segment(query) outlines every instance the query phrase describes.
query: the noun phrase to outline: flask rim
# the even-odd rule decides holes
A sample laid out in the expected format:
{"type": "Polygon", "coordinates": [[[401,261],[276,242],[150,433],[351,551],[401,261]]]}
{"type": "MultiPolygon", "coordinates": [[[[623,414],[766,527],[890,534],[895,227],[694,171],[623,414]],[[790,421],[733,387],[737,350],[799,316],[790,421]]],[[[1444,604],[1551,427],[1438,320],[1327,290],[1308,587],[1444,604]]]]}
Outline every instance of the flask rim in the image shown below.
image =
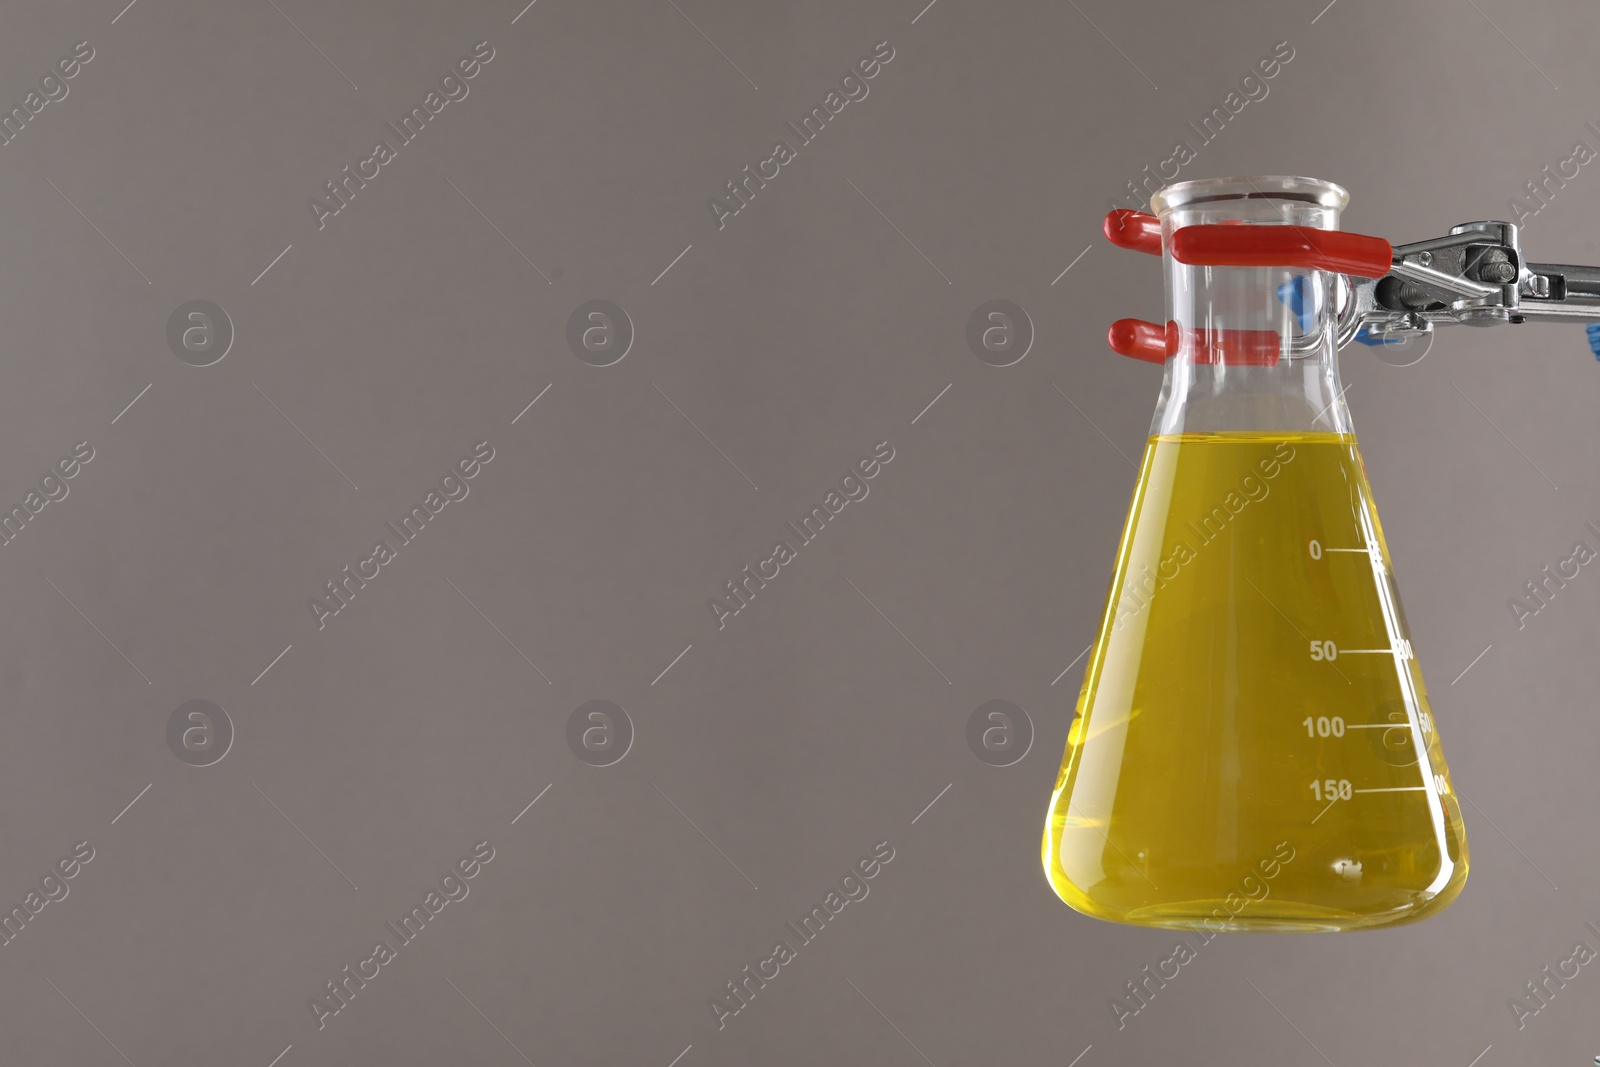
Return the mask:
{"type": "Polygon", "coordinates": [[[1348,205],[1349,197],[1348,191],[1336,183],[1304,176],[1266,175],[1199,179],[1175,183],[1161,188],[1151,198],[1151,210],[1158,215],[1177,208],[1219,201],[1246,199],[1264,199],[1302,202],[1341,211],[1348,205]]]}

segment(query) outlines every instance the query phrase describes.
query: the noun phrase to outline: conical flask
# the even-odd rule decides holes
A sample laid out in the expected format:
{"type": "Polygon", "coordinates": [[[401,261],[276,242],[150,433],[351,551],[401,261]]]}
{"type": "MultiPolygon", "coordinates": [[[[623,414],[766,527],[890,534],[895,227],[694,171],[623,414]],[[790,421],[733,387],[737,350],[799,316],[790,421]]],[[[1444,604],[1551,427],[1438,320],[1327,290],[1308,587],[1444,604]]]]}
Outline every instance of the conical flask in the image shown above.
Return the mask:
{"type": "Polygon", "coordinates": [[[1185,227],[1230,225],[1335,230],[1348,195],[1339,186],[1309,178],[1264,178],[1184,181],[1156,194],[1170,315],[1165,334],[1164,378],[1099,631],[1086,672],[1043,836],[1043,867],[1058,896],[1084,915],[1139,925],[1217,930],[1335,931],[1405,923],[1440,911],[1461,891],[1469,864],[1463,826],[1340,383],[1335,335],[1337,274],[1298,268],[1194,266],[1173,258],[1173,233],[1185,227]]]}

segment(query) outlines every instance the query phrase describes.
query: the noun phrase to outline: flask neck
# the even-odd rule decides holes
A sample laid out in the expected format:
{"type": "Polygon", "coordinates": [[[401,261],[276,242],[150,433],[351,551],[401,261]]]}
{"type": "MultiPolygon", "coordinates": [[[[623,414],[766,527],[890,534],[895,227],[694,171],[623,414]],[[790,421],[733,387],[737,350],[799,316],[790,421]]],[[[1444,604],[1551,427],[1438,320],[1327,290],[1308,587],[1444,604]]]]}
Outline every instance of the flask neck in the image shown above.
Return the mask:
{"type": "Polygon", "coordinates": [[[1175,340],[1175,353],[1166,361],[1163,387],[1152,424],[1151,434],[1229,432],[1352,432],[1338,376],[1336,336],[1338,276],[1330,272],[1284,267],[1223,267],[1183,264],[1172,256],[1173,232],[1191,225],[1290,225],[1308,229],[1337,230],[1346,195],[1338,185],[1306,178],[1262,177],[1184,182],[1160,190],[1151,203],[1161,222],[1169,336],[1175,340]]]}

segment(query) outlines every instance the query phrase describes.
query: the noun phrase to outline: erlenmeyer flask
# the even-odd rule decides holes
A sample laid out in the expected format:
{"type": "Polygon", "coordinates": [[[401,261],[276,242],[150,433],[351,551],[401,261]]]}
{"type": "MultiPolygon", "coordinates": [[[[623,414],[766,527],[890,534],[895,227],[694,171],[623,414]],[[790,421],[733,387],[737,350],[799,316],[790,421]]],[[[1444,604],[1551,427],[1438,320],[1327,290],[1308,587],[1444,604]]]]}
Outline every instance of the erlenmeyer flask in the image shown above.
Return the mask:
{"type": "Polygon", "coordinates": [[[1463,828],[1338,377],[1335,331],[1337,274],[1300,268],[1191,266],[1173,259],[1173,233],[1186,226],[1232,224],[1335,230],[1348,195],[1336,185],[1302,177],[1184,181],[1156,194],[1170,310],[1163,386],[1044,833],[1043,866],[1058,896],[1087,916],[1134,924],[1219,930],[1345,930],[1414,921],[1446,907],[1465,883],[1468,857],[1463,828]]]}

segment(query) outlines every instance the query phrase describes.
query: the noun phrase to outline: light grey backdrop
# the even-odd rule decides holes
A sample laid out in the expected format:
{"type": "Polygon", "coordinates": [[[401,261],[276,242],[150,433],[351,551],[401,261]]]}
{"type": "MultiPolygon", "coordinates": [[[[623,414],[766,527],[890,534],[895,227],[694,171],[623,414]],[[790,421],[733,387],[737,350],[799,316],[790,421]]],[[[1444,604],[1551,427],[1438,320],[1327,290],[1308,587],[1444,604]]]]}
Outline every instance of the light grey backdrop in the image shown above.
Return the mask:
{"type": "MultiPolygon", "coordinates": [[[[1600,10],[1575,0],[976,3],[971,0],[370,3],[17,0],[0,12],[0,104],[23,109],[1,154],[0,502],[30,515],[1,551],[0,903],[29,915],[0,953],[0,1061],[9,1064],[1062,1064],[1582,1064],[1600,1053],[1600,974],[1585,966],[1520,1028],[1506,1001],[1598,936],[1594,699],[1600,583],[1587,569],[1520,629],[1506,602],[1600,521],[1593,427],[1600,373],[1579,326],[1447,332],[1415,367],[1347,352],[1345,379],[1473,845],[1468,889],[1441,918],[1387,933],[1219,938],[1120,1030],[1107,1001],[1170,952],[1176,935],[1096,923],[1057,902],[1038,868],[1039,835],[1159,378],[1104,347],[1112,318],[1161,316],[1159,266],[1098,239],[1108,203],[1185,139],[1199,152],[1181,176],[1306,173],[1350,188],[1346,228],[1406,241],[1511,212],[1506,201],[1596,137],[1600,10]],[[894,459],[722,629],[707,604],[882,441],[894,459]],[[709,1005],[881,841],[894,858],[720,1030],[709,1005]],[[894,57],[737,215],[718,221],[709,205],[883,41],[894,57]],[[996,698],[1025,709],[1035,736],[1020,762],[995,768],[968,750],[968,716],[996,698]],[[1035,337],[1021,362],[996,368],[968,348],[968,316],[994,298],[1025,309],[1035,337]],[[483,440],[494,455],[408,545],[387,530],[483,440]],[[387,930],[481,840],[494,853],[410,943],[387,930]],[[1192,129],[1283,41],[1294,55],[1208,145],[1192,129]],[[409,144],[390,131],[481,41],[483,62],[409,144]],[[308,605],[346,565],[379,572],[322,626],[308,605]],[[378,173],[320,225],[308,203],[348,166],[378,173]],[[347,966],[378,969],[336,1015],[309,1006],[347,966]],[[598,299],[626,312],[578,322],[580,360],[567,339],[574,312],[598,299]],[[94,457],[39,485],[81,441],[94,457]],[[608,719],[571,718],[589,700],[615,702],[608,719]],[[381,938],[398,947],[390,963],[363,964],[381,938]],[[381,538],[397,557],[364,566],[381,538]]],[[[1600,174],[1585,166],[1525,226],[1531,259],[1594,263],[1600,174]]]]}

